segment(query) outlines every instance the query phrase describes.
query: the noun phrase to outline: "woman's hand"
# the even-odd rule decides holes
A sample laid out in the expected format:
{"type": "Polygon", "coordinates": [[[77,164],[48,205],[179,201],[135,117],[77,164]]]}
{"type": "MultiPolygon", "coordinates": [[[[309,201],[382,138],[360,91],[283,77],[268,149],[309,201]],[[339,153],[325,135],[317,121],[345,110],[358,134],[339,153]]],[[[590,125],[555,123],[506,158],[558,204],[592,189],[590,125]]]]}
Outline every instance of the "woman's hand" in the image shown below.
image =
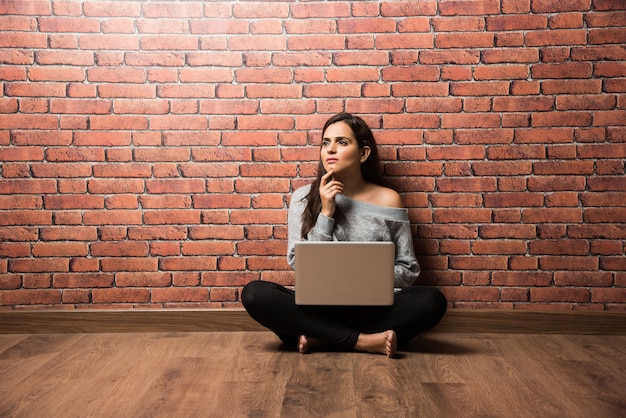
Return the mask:
{"type": "Polygon", "coordinates": [[[322,176],[320,184],[319,193],[321,200],[322,207],[321,212],[323,215],[330,218],[334,215],[335,209],[335,196],[343,192],[343,183],[333,179],[332,175],[334,170],[332,169],[322,176]]]}

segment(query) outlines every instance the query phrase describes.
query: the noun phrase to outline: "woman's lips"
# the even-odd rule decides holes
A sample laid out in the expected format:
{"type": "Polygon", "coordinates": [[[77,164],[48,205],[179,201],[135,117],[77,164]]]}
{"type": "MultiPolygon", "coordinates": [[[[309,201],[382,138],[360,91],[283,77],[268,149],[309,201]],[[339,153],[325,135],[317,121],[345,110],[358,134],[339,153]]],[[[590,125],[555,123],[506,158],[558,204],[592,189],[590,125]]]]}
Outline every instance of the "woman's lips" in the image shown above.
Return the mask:
{"type": "Polygon", "coordinates": [[[325,160],[327,161],[326,162],[330,164],[332,163],[336,163],[337,161],[338,160],[333,158],[329,158],[325,160]]]}

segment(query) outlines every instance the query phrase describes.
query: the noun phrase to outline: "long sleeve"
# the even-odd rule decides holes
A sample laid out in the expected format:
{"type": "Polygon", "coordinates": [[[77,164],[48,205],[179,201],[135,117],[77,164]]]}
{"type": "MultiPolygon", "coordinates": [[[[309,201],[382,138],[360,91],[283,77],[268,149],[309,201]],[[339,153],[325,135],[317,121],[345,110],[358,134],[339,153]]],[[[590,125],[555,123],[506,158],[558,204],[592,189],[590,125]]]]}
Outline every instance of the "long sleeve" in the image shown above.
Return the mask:
{"type": "MultiPolygon", "coordinates": [[[[303,199],[308,193],[310,186],[304,186],[293,193],[288,213],[288,247],[287,260],[289,265],[295,269],[295,244],[299,241],[304,240],[301,236],[302,222],[302,215],[306,206],[306,200],[303,199]]],[[[320,214],[314,227],[307,235],[306,240],[311,241],[329,241],[333,240],[333,232],[335,220],[320,214]]]]}
{"type": "Polygon", "coordinates": [[[421,270],[415,255],[411,232],[410,223],[408,221],[395,223],[392,233],[396,248],[396,254],[394,270],[394,283],[396,287],[408,287],[415,283],[419,275],[421,270]]]}

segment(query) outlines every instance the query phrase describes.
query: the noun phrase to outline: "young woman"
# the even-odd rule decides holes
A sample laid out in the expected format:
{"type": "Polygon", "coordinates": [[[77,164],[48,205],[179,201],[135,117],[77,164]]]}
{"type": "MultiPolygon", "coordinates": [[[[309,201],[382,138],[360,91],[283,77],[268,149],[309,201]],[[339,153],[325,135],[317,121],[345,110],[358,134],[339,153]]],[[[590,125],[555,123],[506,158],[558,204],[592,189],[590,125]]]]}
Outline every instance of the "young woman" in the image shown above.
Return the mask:
{"type": "Polygon", "coordinates": [[[421,272],[414,253],[408,212],[397,192],[381,185],[377,147],[371,130],[361,118],[345,113],[332,116],[323,127],[318,174],[313,183],[300,188],[293,193],[288,215],[288,263],[295,267],[295,243],[300,240],[321,241],[393,241],[396,247],[395,268],[395,286],[402,289],[394,293],[394,305],[387,307],[351,307],[347,306],[307,307],[295,305],[295,292],[273,282],[255,281],[246,285],[242,292],[242,303],[251,317],[274,332],[286,343],[293,343],[301,353],[305,353],[317,342],[329,343],[365,352],[382,353],[392,358],[398,345],[409,341],[420,333],[437,325],[446,311],[447,300],[437,289],[412,286],[421,272]]]}

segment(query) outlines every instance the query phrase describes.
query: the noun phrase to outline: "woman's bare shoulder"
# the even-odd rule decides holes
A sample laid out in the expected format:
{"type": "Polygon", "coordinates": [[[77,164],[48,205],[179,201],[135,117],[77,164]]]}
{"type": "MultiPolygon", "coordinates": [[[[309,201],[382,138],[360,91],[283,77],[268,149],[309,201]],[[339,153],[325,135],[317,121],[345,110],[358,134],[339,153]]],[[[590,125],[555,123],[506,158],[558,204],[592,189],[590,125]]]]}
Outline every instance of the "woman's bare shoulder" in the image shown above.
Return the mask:
{"type": "Polygon", "coordinates": [[[372,203],[382,206],[396,208],[404,208],[405,206],[403,201],[399,193],[392,189],[387,187],[381,186],[377,186],[375,190],[373,202],[372,203]]]}

